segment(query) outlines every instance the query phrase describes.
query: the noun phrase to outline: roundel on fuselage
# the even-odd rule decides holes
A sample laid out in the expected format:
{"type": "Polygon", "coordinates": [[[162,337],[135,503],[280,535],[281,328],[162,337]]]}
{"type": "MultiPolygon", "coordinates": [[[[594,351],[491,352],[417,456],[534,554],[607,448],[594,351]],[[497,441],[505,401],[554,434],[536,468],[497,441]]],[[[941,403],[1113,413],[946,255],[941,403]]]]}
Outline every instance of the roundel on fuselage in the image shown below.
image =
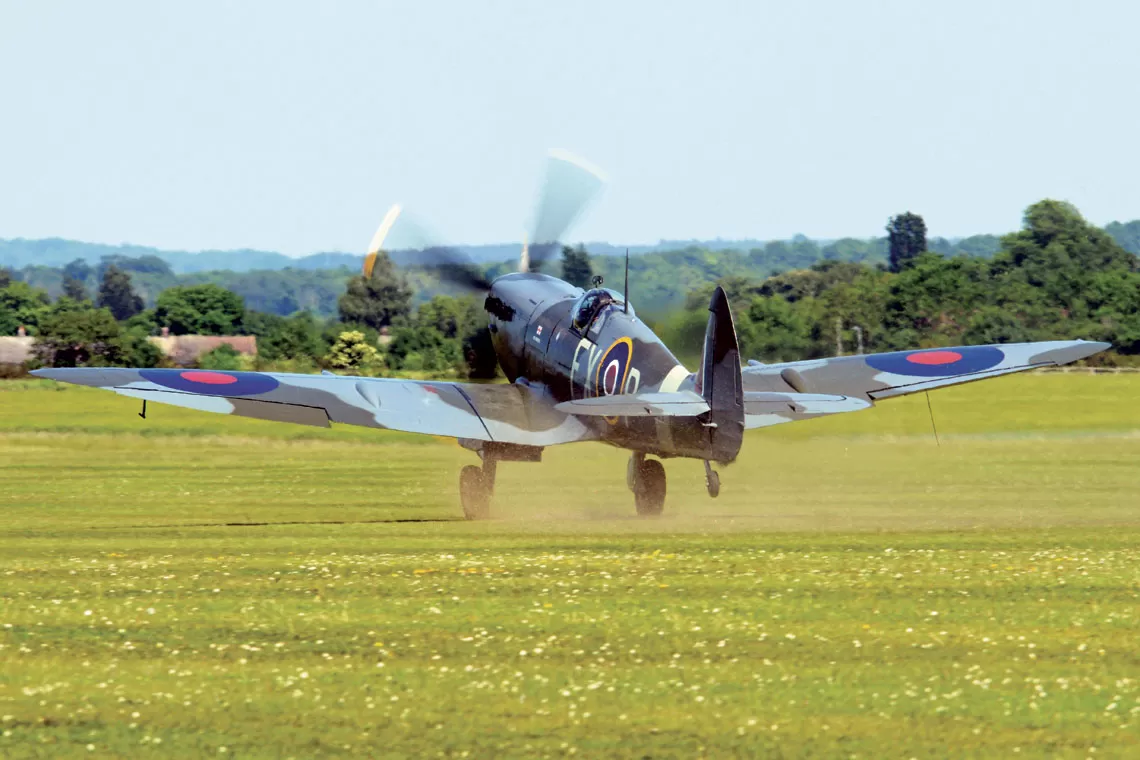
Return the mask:
{"type": "Polygon", "coordinates": [[[632,340],[628,337],[622,337],[615,341],[606,351],[598,364],[595,376],[595,396],[620,394],[624,391],[630,368],[632,356],[632,340]]]}

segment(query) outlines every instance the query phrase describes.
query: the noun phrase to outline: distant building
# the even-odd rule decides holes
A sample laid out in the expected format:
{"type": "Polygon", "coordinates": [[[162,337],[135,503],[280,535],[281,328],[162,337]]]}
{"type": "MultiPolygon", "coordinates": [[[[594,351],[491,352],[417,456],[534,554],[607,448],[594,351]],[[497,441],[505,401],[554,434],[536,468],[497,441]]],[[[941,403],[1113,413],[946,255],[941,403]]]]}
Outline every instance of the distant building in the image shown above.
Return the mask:
{"type": "Polygon", "coordinates": [[[23,365],[32,355],[31,351],[35,338],[22,335],[17,336],[0,336],[0,365],[23,365]]]}
{"type": "MultiPolygon", "coordinates": [[[[254,357],[257,352],[257,345],[255,336],[211,336],[193,335],[171,336],[165,329],[163,335],[149,338],[174,365],[187,366],[195,364],[200,356],[223,345],[229,345],[240,354],[254,357]]],[[[0,336],[0,365],[22,365],[32,357],[32,349],[35,338],[26,335],[22,327],[17,336],[0,336]]]]}
{"type": "Polygon", "coordinates": [[[162,336],[148,338],[151,342],[158,346],[169,360],[176,365],[187,366],[194,364],[201,356],[223,345],[228,345],[240,354],[254,357],[257,352],[256,336],[214,336],[192,335],[171,336],[165,327],[162,336]]]}

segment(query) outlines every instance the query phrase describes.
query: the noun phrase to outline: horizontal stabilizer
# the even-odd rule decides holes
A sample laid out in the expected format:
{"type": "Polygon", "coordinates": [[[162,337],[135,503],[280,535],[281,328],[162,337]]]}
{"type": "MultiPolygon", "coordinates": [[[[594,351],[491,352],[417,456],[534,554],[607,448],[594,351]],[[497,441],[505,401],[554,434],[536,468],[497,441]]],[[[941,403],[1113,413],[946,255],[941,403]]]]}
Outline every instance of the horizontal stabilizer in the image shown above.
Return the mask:
{"type": "Polygon", "coordinates": [[[777,392],[744,392],[745,422],[746,430],[815,418],[821,416],[857,411],[871,407],[873,403],[860,398],[840,395],[805,393],[777,392]]]}
{"type": "MultiPolygon", "coordinates": [[[[700,395],[692,391],[679,391],[668,393],[648,393],[604,396],[559,403],[555,408],[559,411],[574,415],[615,417],[695,417],[707,413],[711,408],[700,395]]],[[[772,392],[745,392],[743,396],[745,414],[750,416],[783,414],[809,416],[856,411],[872,406],[868,401],[839,395],[772,392]]]]}
{"type": "Polygon", "coordinates": [[[696,417],[709,411],[709,406],[700,394],[690,391],[667,392],[649,392],[641,394],[622,394],[574,400],[557,404],[554,409],[568,414],[592,416],[615,417],[619,416],[630,417],[696,417]]]}
{"type": "Polygon", "coordinates": [[[745,392],[743,396],[746,415],[753,415],[786,412],[794,412],[800,414],[832,414],[862,410],[873,405],[863,399],[839,395],[803,393],[765,392],[745,392]]]}

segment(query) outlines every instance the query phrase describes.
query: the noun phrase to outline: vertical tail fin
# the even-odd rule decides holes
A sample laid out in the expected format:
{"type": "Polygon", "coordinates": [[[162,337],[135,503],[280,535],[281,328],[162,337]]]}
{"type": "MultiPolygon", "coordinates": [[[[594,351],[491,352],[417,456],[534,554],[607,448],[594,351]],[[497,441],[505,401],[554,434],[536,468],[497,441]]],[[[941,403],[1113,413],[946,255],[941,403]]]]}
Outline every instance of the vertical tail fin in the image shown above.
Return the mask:
{"type": "Polygon", "coordinates": [[[709,427],[713,461],[729,462],[735,459],[741,446],[744,428],[744,412],[741,367],[737,337],[726,293],[721,287],[717,286],[710,301],[709,309],[710,315],[707,327],[701,366],[696,379],[696,388],[709,406],[709,427]]]}

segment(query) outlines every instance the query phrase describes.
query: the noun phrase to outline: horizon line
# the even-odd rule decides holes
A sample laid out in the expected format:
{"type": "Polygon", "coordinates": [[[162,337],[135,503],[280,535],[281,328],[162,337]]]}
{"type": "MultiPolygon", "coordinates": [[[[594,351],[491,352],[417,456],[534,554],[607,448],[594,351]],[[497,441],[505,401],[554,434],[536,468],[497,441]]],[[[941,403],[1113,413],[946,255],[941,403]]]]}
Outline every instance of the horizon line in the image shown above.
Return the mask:
{"type": "MultiPolygon", "coordinates": [[[[56,236],[44,237],[18,237],[0,237],[0,244],[14,242],[47,242],[56,241],[111,248],[138,248],[164,253],[196,255],[211,253],[254,253],[280,255],[292,259],[300,259],[321,255],[349,255],[363,257],[367,254],[353,251],[328,249],[297,254],[293,254],[271,249],[247,247],[184,249],[128,242],[111,243],[56,236]]],[[[788,237],[761,238],[757,237],[729,238],[724,237],[671,239],[662,238],[655,242],[615,243],[603,240],[564,242],[559,244],[574,247],[606,246],[617,249],[632,248],[653,248],[673,244],[684,244],[753,242],[757,243],[790,242],[802,239],[819,244],[828,244],[844,240],[870,241],[884,239],[887,235],[871,236],[812,237],[801,232],[788,237]]],[[[433,247],[461,248],[522,247],[521,240],[483,243],[450,243],[424,247],[401,247],[385,249],[388,253],[427,250],[433,247]]],[[[980,236],[1000,237],[1008,233],[980,232],[967,235],[927,235],[930,240],[942,239],[953,242],[980,236]]]]}

